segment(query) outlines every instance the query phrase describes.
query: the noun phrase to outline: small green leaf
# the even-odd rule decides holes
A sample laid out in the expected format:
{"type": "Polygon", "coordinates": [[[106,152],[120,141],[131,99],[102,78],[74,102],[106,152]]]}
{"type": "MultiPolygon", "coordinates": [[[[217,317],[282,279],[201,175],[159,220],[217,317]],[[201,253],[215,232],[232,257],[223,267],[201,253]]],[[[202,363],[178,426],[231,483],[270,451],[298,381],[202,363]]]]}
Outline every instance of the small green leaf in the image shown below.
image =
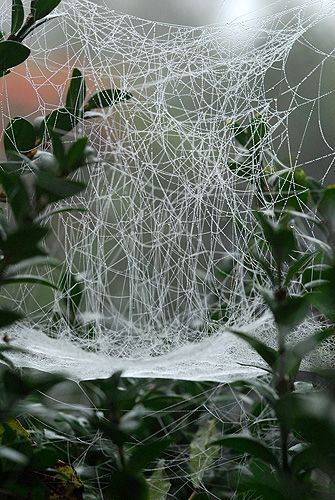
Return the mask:
{"type": "Polygon", "coordinates": [[[35,20],[38,20],[43,18],[50,14],[56,7],[60,4],[61,0],[32,0],[31,3],[31,12],[33,15],[35,20]]]}
{"type": "Polygon", "coordinates": [[[24,21],[24,10],[23,5],[21,0],[12,0],[12,13],[11,30],[11,34],[15,34],[21,28],[24,21]]]}
{"type": "Polygon", "coordinates": [[[4,446],[0,446],[0,459],[4,459],[15,463],[22,466],[26,466],[27,465],[29,460],[28,459],[23,453],[19,452],[15,449],[4,446]]]}
{"type": "Polygon", "coordinates": [[[79,69],[75,68],[73,71],[72,76],[66,98],[66,108],[74,115],[78,117],[82,116],[83,107],[86,94],[86,86],[85,81],[79,69]]]}
{"type": "Polygon", "coordinates": [[[29,122],[23,118],[19,117],[15,117],[9,124],[5,129],[4,144],[7,157],[11,159],[11,151],[15,151],[21,153],[26,153],[30,151],[35,148],[36,135],[35,133],[34,126],[29,122]]]}
{"type": "Polygon", "coordinates": [[[117,89],[107,89],[97,93],[91,97],[85,107],[85,111],[89,111],[96,108],[100,108],[109,107],[120,102],[129,100],[132,96],[131,94],[125,91],[117,89]]]}
{"type": "Polygon", "coordinates": [[[10,40],[0,41],[0,75],[2,76],[7,73],[9,69],[19,65],[23,62],[29,57],[30,53],[30,49],[24,45],[18,42],[10,40]]]}
{"type": "Polygon", "coordinates": [[[233,329],[229,329],[229,331],[249,344],[262,358],[272,369],[277,362],[278,356],[277,351],[271,348],[262,342],[246,333],[233,329]]]}
{"type": "Polygon", "coordinates": [[[128,471],[132,474],[136,474],[143,471],[147,466],[158,458],[160,458],[163,453],[168,447],[170,444],[170,440],[166,439],[161,439],[148,444],[144,444],[136,447],[134,451],[131,455],[128,461],[126,466],[128,471]]]}
{"type": "Polygon", "coordinates": [[[237,452],[245,453],[249,454],[258,459],[263,461],[264,463],[273,465],[275,468],[279,468],[279,464],[277,459],[273,453],[272,453],[271,449],[263,444],[258,440],[254,438],[242,435],[235,435],[222,438],[211,443],[211,445],[221,445],[228,448],[232,449],[237,452]]]}

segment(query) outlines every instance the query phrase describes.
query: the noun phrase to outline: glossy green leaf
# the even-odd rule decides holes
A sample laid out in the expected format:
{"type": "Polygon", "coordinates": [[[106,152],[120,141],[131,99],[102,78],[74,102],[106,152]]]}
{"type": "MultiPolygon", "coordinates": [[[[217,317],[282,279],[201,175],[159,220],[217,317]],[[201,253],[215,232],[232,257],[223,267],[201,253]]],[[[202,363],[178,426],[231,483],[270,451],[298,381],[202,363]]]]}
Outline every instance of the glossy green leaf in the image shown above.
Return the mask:
{"type": "Polygon", "coordinates": [[[221,445],[228,448],[232,449],[237,452],[245,453],[249,454],[258,459],[264,462],[272,465],[277,468],[279,467],[278,460],[269,447],[265,446],[262,442],[254,438],[242,435],[232,436],[228,436],[215,441],[210,444],[215,445],[221,445]]]}
{"type": "Polygon", "coordinates": [[[12,11],[11,30],[11,34],[15,34],[21,27],[24,21],[24,10],[22,2],[22,0],[12,0],[12,11]]]}
{"type": "Polygon", "coordinates": [[[4,144],[6,152],[7,157],[10,157],[10,152],[15,151],[21,153],[26,153],[30,151],[35,148],[36,135],[35,133],[34,126],[29,122],[23,118],[18,117],[13,119],[5,129],[4,144]]]}
{"type": "Polygon", "coordinates": [[[48,15],[60,4],[61,0],[32,0],[31,3],[31,12],[36,20],[42,19],[48,15]]]}
{"type": "Polygon", "coordinates": [[[101,108],[113,106],[115,104],[131,99],[132,95],[125,91],[117,89],[107,89],[97,93],[91,97],[85,107],[85,111],[89,111],[96,108],[101,108]]]}
{"type": "Polygon", "coordinates": [[[276,364],[278,357],[277,351],[271,348],[264,343],[253,337],[248,334],[238,330],[233,329],[229,329],[229,331],[249,344],[262,358],[271,368],[276,364]]]}
{"type": "Polygon", "coordinates": [[[306,174],[304,170],[299,168],[279,174],[277,179],[275,197],[275,206],[277,211],[280,208],[291,208],[298,211],[302,211],[308,202],[309,194],[309,186],[306,174]]]}
{"type": "Polygon", "coordinates": [[[0,41],[0,76],[3,76],[9,69],[19,65],[23,62],[29,57],[30,53],[30,49],[24,45],[18,42],[9,40],[0,41]]]}
{"type": "Polygon", "coordinates": [[[84,101],[86,96],[86,86],[85,81],[80,70],[76,68],[73,71],[70,83],[66,98],[66,108],[74,115],[78,117],[82,117],[84,101]]]}

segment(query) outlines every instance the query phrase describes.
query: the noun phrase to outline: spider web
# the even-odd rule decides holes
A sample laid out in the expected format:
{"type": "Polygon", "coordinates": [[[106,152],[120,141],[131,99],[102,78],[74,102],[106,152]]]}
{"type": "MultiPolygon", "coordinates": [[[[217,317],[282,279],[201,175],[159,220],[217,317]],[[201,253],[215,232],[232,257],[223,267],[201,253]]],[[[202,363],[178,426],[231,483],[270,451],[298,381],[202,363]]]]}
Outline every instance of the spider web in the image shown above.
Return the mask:
{"type": "MultiPolygon", "coordinates": [[[[91,92],[114,86],[129,91],[134,96],[129,102],[101,111],[99,116],[82,122],[67,141],[86,133],[98,157],[78,178],[88,182],[87,190],[73,201],[73,205],[85,207],[88,212],[63,214],[49,221],[53,229],[49,244],[53,250],[81,280],[85,292],[78,311],[81,329],[71,328],[60,313],[61,295],[52,296],[28,286],[2,291],[2,298],[27,314],[29,318],[10,332],[16,343],[28,349],[28,353],[16,357],[17,364],[47,370],[65,370],[75,379],[106,376],[113,370],[122,368],[127,376],[184,378],[225,382],[262,373],[257,356],[227,331],[229,327],[241,327],[275,345],[275,331],[271,317],[266,313],[257,289],[246,292],[244,284],[247,276],[258,273],[247,258],[255,233],[253,210],[258,203],[272,209],[271,201],[262,198],[258,188],[263,174],[256,162],[247,180],[226,165],[243,152],[236,143],[232,122],[245,124],[258,112],[270,126],[258,149],[269,165],[283,161],[288,168],[313,165],[324,179],[331,170],[335,151],[324,129],[320,113],[335,90],[322,87],[323,74],[331,68],[333,49],[318,46],[314,31],[335,14],[335,6],[332,1],[274,2],[272,12],[262,11],[256,25],[254,17],[201,27],[188,27],[149,21],[114,11],[86,0],[64,0],[56,11],[59,17],[49,21],[26,40],[33,54],[22,70],[13,71],[13,78],[3,79],[1,100],[3,128],[12,116],[11,86],[17,76],[34,92],[36,106],[27,113],[28,119],[62,105],[73,67],[81,68],[91,92]],[[212,319],[214,289],[224,297],[226,323],[212,319]],[[218,274],[228,256],[235,262],[232,278],[223,283],[218,274]],[[296,65],[301,46],[308,51],[308,58],[298,69],[298,80],[289,75],[288,68],[296,65]],[[296,119],[305,117],[300,134],[295,131],[296,119]],[[319,146],[312,151],[308,149],[311,134],[319,146]]],[[[292,335],[293,340],[311,332],[316,324],[310,320],[292,335]]],[[[318,356],[326,363],[331,361],[331,351],[323,347],[318,356]]],[[[44,269],[45,276],[55,280],[53,269],[44,269]]],[[[4,22],[10,18],[7,10],[2,14],[4,22]]]]}

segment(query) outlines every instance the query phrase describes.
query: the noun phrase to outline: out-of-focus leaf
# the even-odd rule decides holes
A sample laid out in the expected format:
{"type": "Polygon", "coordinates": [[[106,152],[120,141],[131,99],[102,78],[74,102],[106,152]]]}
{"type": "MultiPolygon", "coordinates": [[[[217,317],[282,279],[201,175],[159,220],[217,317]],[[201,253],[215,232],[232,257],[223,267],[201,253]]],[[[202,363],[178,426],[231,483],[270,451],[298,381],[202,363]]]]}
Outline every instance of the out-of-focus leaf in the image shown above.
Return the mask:
{"type": "Polygon", "coordinates": [[[76,170],[81,167],[85,165],[85,152],[87,145],[88,141],[88,137],[82,137],[72,144],[69,149],[66,158],[64,162],[61,166],[61,170],[63,175],[68,175],[76,170]]]}
{"type": "Polygon", "coordinates": [[[310,300],[314,307],[315,307],[323,314],[332,321],[335,320],[335,296],[334,292],[335,288],[335,267],[333,266],[321,270],[318,277],[318,280],[313,287],[310,296],[310,300]]]}
{"type": "Polygon", "coordinates": [[[132,96],[131,94],[125,91],[117,89],[106,89],[93,95],[89,100],[85,106],[85,111],[89,111],[96,108],[100,108],[109,107],[120,102],[129,100],[132,96]]]}
{"type": "Polygon", "coordinates": [[[0,280],[0,285],[23,284],[27,283],[32,284],[37,284],[45,286],[58,290],[58,287],[47,279],[32,275],[15,275],[15,276],[4,278],[0,280]]]}
{"type": "Polygon", "coordinates": [[[31,3],[31,12],[33,15],[35,20],[38,20],[43,18],[50,14],[56,7],[60,4],[61,0],[32,0],[31,3]]]}
{"type": "Polygon", "coordinates": [[[162,454],[167,448],[170,444],[170,440],[166,439],[162,439],[150,443],[141,445],[136,447],[132,453],[127,463],[127,468],[128,472],[132,474],[136,474],[143,471],[149,464],[158,458],[160,458],[162,454]]]}
{"type": "Polygon", "coordinates": [[[0,328],[3,328],[10,325],[19,320],[22,319],[22,315],[14,311],[2,309],[0,309],[0,328]]]}
{"type": "Polygon", "coordinates": [[[149,496],[149,491],[148,484],[143,475],[134,475],[123,472],[115,472],[112,476],[110,482],[110,486],[107,491],[113,500],[148,500],[149,496]]]}
{"type": "Polygon", "coordinates": [[[0,41],[0,77],[6,74],[10,68],[17,66],[23,62],[29,57],[30,53],[30,49],[24,45],[18,42],[9,40],[0,41]]]}
{"type": "Polygon", "coordinates": [[[164,461],[159,461],[155,470],[148,481],[149,491],[149,496],[148,500],[166,500],[169,491],[171,487],[171,484],[165,471],[164,466],[164,461]]]}
{"type": "Polygon", "coordinates": [[[302,273],[304,270],[312,260],[314,256],[314,254],[306,254],[308,255],[303,255],[300,259],[296,260],[295,261],[289,268],[285,279],[284,286],[288,286],[296,275],[302,273]]]}
{"type": "Polygon", "coordinates": [[[24,10],[23,5],[21,0],[12,0],[12,11],[11,30],[11,34],[15,34],[21,27],[24,21],[24,10]]]}
{"type": "Polygon", "coordinates": [[[220,446],[216,445],[210,445],[210,441],[212,440],[216,422],[212,419],[207,422],[207,424],[200,427],[190,445],[188,467],[191,474],[191,480],[194,488],[200,487],[204,474],[213,464],[218,457],[220,452],[220,446]]]}
{"type": "Polygon", "coordinates": [[[47,253],[40,247],[41,240],[45,237],[48,232],[47,228],[42,227],[35,225],[29,225],[18,229],[9,235],[6,240],[0,241],[0,247],[4,253],[8,263],[15,264],[23,260],[37,256],[44,255],[47,253]]]}
{"type": "Polygon", "coordinates": [[[26,466],[27,465],[29,461],[27,457],[23,454],[12,448],[10,448],[6,446],[0,446],[0,459],[3,459],[8,460],[22,466],[26,466]]]}
{"type": "Polygon", "coordinates": [[[254,438],[243,435],[234,435],[222,438],[211,443],[213,445],[221,445],[228,448],[232,449],[237,452],[245,453],[249,454],[265,463],[270,464],[277,468],[279,468],[278,460],[269,447],[265,446],[262,442],[254,438]]]}
{"type": "Polygon", "coordinates": [[[45,205],[49,203],[58,201],[75,195],[85,189],[86,185],[82,183],[66,179],[60,178],[46,172],[41,171],[38,174],[35,181],[36,185],[36,190],[38,198],[44,197],[42,199],[45,205]]]}

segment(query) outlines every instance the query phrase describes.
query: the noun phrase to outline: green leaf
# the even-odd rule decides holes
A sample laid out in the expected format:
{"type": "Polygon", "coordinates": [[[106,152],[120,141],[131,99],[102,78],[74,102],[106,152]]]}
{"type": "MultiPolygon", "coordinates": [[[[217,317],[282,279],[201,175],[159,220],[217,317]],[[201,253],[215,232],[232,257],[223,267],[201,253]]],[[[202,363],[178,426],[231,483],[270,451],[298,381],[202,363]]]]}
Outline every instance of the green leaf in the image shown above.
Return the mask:
{"type": "Polygon", "coordinates": [[[323,194],[319,202],[318,207],[318,211],[321,215],[327,228],[334,237],[335,235],[335,220],[334,216],[335,210],[335,184],[327,186],[324,190],[323,194]]]}
{"type": "Polygon", "coordinates": [[[282,329],[292,329],[304,320],[310,308],[310,297],[308,293],[302,296],[287,296],[284,300],[278,301],[272,296],[263,291],[262,296],[270,309],[275,319],[277,326],[282,329]]]}
{"type": "Polygon", "coordinates": [[[46,117],[45,122],[48,131],[50,131],[61,136],[66,134],[72,130],[77,125],[78,121],[78,117],[72,114],[72,112],[65,108],[60,108],[55,110],[46,117]]]}
{"type": "Polygon", "coordinates": [[[0,309],[0,328],[6,327],[12,324],[21,319],[22,319],[22,315],[13,311],[9,310],[0,309]]]}
{"type": "Polygon", "coordinates": [[[253,337],[248,334],[238,330],[233,329],[229,329],[229,331],[249,344],[262,358],[272,369],[274,367],[278,359],[278,355],[277,351],[271,348],[264,343],[253,337]]]}
{"type": "Polygon", "coordinates": [[[319,281],[314,285],[310,294],[310,300],[314,307],[315,307],[330,320],[333,321],[335,320],[335,296],[334,292],[335,288],[335,266],[322,269],[317,277],[319,281]]]}
{"type": "Polygon", "coordinates": [[[307,177],[306,179],[308,188],[309,188],[311,195],[312,198],[315,204],[318,204],[323,195],[324,191],[324,187],[322,186],[320,182],[316,181],[315,179],[311,177],[307,177]]]}
{"type": "Polygon", "coordinates": [[[33,15],[35,20],[38,20],[43,18],[50,14],[56,7],[60,4],[61,0],[32,0],[31,3],[31,12],[33,15]]]}
{"type": "Polygon", "coordinates": [[[295,249],[295,240],[292,229],[288,227],[284,222],[274,224],[263,212],[256,212],[255,215],[262,228],[266,241],[270,246],[273,257],[277,264],[281,264],[289,259],[295,249]]]}
{"type": "Polygon", "coordinates": [[[0,280],[0,284],[1,286],[5,285],[29,283],[30,284],[37,284],[42,285],[58,290],[58,287],[47,279],[32,275],[17,275],[15,276],[9,277],[1,279],[0,280]]]}
{"type": "Polygon", "coordinates": [[[126,467],[128,472],[132,474],[136,474],[143,471],[147,466],[161,456],[170,444],[170,440],[166,439],[161,439],[148,444],[136,446],[127,463],[126,467]]]}
{"type": "Polygon", "coordinates": [[[268,127],[261,114],[256,114],[249,125],[242,125],[236,121],[234,124],[234,132],[236,140],[244,147],[248,149],[252,149],[256,147],[259,143],[265,136],[267,132],[268,127]]]}
{"type": "Polygon", "coordinates": [[[216,424],[215,420],[211,419],[204,425],[200,426],[190,445],[189,454],[189,460],[188,467],[191,473],[191,478],[194,488],[199,488],[202,483],[204,474],[213,464],[218,457],[220,452],[220,446],[209,446],[209,444],[212,439],[216,424]]]}
{"type": "Polygon", "coordinates": [[[275,202],[276,210],[285,207],[285,208],[290,207],[300,212],[307,204],[309,196],[309,187],[306,174],[304,170],[300,168],[296,169],[287,171],[278,175],[276,187],[275,202]]]}
{"type": "MultiPolygon", "coordinates": [[[[16,222],[19,224],[29,221],[31,216],[32,211],[29,194],[27,189],[23,181],[20,176],[14,173],[3,171],[0,166],[0,181],[6,194],[7,200],[10,205],[14,215],[16,222]]],[[[3,170],[6,165],[2,165],[3,170]]]]}
{"type": "Polygon", "coordinates": [[[21,27],[24,21],[24,10],[23,5],[21,0],[12,0],[12,13],[11,30],[11,34],[15,34],[21,27]]]}
{"type": "Polygon", "coordinates": [[[155,470],[148,481],[149,489],[149,496],[148,500],[166,500],[169,491],[171,487],[171,484],[165,471],[164,466],[164,461],[160,461],[157,465],[155,470]]]}
{"type": "Polygon", "coordinates": [[[0,459],[4,459],[15,463],[21,466],[26,466],[28,463],[28,458],[22,453],[12,448],[11,448],[4,446],[0,446],[0,459]]]}
{"type": "Polygon", "coordinates": [[[79,69],[75,68],[73,71],[72,76],[66,98],[66,108],[74,115],[81,118],[85,98],[86,96],[86,86],[85,81],[79,69]]]}
{"type": "Polygon", "coordinates": [[[311,262],[315,255],[315,253],[311,254],[304,255],[299,259],[294,262],[289,268],[285,279],[284,286],[288,286],[296,275],[299,274],[304,271],[308,264],[311,262]]]}
{"type": "Polygon", "coordinates": [[[294,347],[290,349],[289,354],[293,354],[296,358],[301,360],[307,355],[311,352],[320,344],[325,340],[335,335],[335,327],[329,327],[331,328],[326,328],[315,333],[309,336],[303,340],[297,343],[294,347]]]}
{"type": "Polygon", "coordinates": [[[55,267],[60,265],[61,261],[52,257],[46,256],[38,256],[24,260],[19,263],[12,266],[8,266],[4,275],[3,276],[4,278],[8,278],[21,272],[36,266],[48,266],[55,267]]]}
{"type": "Polygon", "coordinates": [[[129,100],[132,96],[131,94],[125,91],[117,89],[107,89],[97,93],[90,98],[88,102],[85,106],[85,111],[89,111],[96,108],[100,108],[109,107],[120,102],[129,100]]]}
{"type": "Polygon", "coordinates": [[[15,117],[9,124],[5,129],[4,144],[7,157],[10,158],[10,152],[15,151],[21,153],[25,153],[29,152],[35,148],[36,135],[35,133],[34,126],[29,122],[23,118],[19,117],[15,117]]]}
{"type": "Polygon", "coordinates": [[[39,199],[42,198],[45,203],[49,203],[58,201],[75,195],[85,189],[86,185],[82,183],[60,178],[46,172],[41,171],[38,174],[35,181],[36,188],[36,192],[39,199]]]}
{"type": "Polygon", "coordinates": [[[78,309],[82,300],[83,296],[84,288],[81,279],[77,276],[67,271],[62,274],[60,281],[59,289],[64,293],[61,300],[63,304],[66,313],[70,315],[70,321],[74,321],[77,315],[78,309]]]}
{"type": "Polygon", "coordinates": [[[9,69],[19,65],[23,62],[29,57],[30,53],[30,49],[24,45],[18,42],[9,40],[5,40],[0,42],[0,75],[3,76],[9,69]]]}
{"type": "Polygon", "coordinates": [[[210,444],[213,445],[221,445],[225,447],[232,449],[237,452],[247,453],[258,459],[263,461],[264,463],[273,465],[274,467],[279,468],[279,464],[277,459],[269,447],[267,447],[258,440],[254,438],[242,435],[235,435],[233,436],[228,436],[215,441],[210,444]]]}
{"type": "Polygon", "coordinates": [[[68,151],[66,158],[63,164],[61,164],[61,171],[63,175],[68,175],[73,172],[85,165],[85,152],[87,145],[88,141],[88,137],[82,137],[72,144],[68,151]]]}
{"type": "Polygon", "coordinates": [[[110,486],[106,488],[107,498],[113,498],[113,500],[148,500],[149,496],[149,491],[147,482],[143,476],[144,475],[132,475],[125,472],[116,472],[111,475],[110,481],[110,486]]]}
{"type": "Polygon", "coordinates": [[[18,229],[9,235],[6,240],[0,241],[0,247],[5,255],[5,259],[11,264],[15,264],[23,260],[37,256],[47,254],[40,246],[41,240],[45,237],[48,232],[47,228],[34,225],[28,225],[30,226],[25,226],[18,229]]]}

